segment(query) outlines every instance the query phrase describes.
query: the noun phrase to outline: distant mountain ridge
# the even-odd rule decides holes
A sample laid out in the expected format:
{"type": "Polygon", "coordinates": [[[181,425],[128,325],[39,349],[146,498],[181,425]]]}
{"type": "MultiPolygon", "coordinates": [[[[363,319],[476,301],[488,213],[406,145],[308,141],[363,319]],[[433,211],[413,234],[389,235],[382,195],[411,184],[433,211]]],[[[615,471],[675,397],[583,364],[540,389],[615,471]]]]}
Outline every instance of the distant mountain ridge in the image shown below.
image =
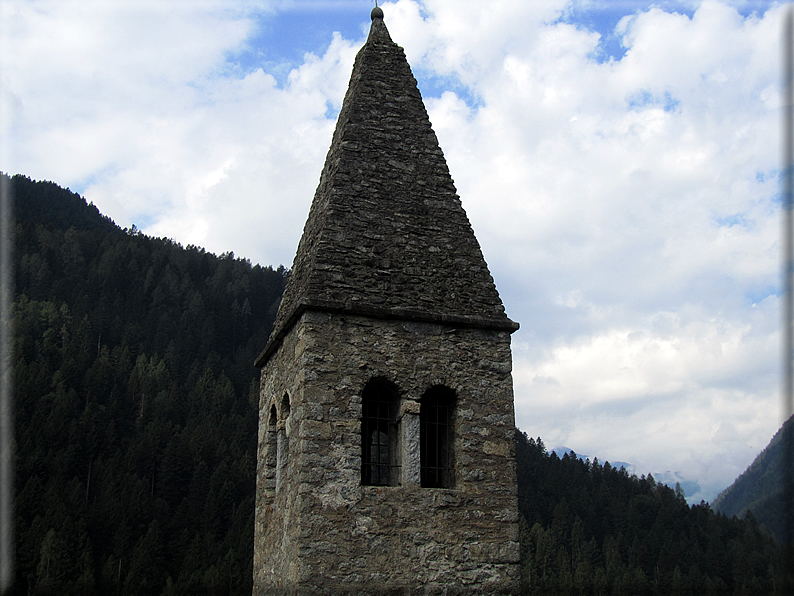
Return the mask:
{"type": "Polygon", "coordinates": [[[778,430],[767,446],[738,478],[713,501],[712,506],[714,510],[729,517],[736,516],[743,519],[749,510],[758,523],[764,525],[781,543],[784,539],[784,510],[783,491],[785,476],[785,454],[784,449],[785,441],[791,441],[794,430],[794,415],[778,430]]]}
{"type": "MultiPolygon", "coordinates": [[[[592,460],[591,456],[577,452],[565,446],[560,446],[550,450],[561,458],[565,455],[575,454],[577,458],[583,461],[590,459],[592,460]]],[[[635,473],[635,465],[622,461],[609,461],[610,465],[617,469],[624,468],[630,473],[635,473]]]]}
{"type": "MultiPolygon", "coordinates": [[[[697,481],[686,479],[677,472],[667,470],[664,472],[655,472],[651,473],[655,481],[674,489],[677,484],[683,492],[685,497],[697,494],[702,489],[697,481]]],[[[589,459],[593,460],[589,455],[578,453],[571,449],[565,446],[559,446],[550,451],[561,458],[567,454],[575,453],[577,458],[583,461],[589,459]]],[[[620,461],[610,461],[609,464],[617,469],[624,468],[630,474],[644,474],[644,472],[638,469],[635,465],[628,462],[620,461]]]]}

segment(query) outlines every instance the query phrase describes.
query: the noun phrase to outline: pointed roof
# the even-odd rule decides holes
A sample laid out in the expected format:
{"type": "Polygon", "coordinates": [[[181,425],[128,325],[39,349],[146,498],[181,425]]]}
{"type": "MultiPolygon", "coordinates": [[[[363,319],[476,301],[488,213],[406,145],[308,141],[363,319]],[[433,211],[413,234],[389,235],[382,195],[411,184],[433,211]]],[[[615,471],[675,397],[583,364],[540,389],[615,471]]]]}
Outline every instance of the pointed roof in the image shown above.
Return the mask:
{"type": "Polygon", "coordinates": [[[331,144],[268,344],[255,364],[263,366],[295,321],[307,309],[515,331],[519,326],[507,316],[457,193],[403,49],[391,40],[379,8],[372,10],[372,25],[367,41],[358,54],[331,144]]]}

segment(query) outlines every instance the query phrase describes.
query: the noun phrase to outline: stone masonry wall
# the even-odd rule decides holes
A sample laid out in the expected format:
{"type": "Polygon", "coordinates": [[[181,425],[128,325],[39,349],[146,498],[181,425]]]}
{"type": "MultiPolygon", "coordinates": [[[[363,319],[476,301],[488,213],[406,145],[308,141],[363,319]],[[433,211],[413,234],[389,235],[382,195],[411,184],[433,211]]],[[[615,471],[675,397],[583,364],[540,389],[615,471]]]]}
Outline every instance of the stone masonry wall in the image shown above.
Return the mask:
{"type": "Polygon", "coordinates": [[[509,332],[446,327],[439,325],[306,311],[262,370],[254,560],[254,594],[518,594],[519,554],[510,340],[509,332]],[[457,405],[454,420],[456,481],[452,489],[420,488],[418,478],[404,477],[401,486],[361,486],[361,398],[364,385],[372,378],[384,378],[397,385],[405,412],[418,411],[417,401],[428,388],[441,384],[457,392],[457,405]],[[288,443],[284,478],[274,492],[262,489],[273,484],[272,432],[282,432],[288,443]],[[290,415],[268,431],[268,415],[273,403],[279,408],[286,394],[290,401],[290,415]]]}

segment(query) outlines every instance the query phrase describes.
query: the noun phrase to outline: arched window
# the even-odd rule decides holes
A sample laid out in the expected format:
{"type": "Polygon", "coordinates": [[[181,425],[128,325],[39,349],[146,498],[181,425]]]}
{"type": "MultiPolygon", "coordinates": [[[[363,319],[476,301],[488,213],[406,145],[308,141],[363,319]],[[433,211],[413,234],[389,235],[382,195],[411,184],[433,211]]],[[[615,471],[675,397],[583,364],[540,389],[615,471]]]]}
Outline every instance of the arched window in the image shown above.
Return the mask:
{"type": "Polygon", "coordinates": [[[456,397],[455,392],[450,388],[438,385],[431,388],[421,397],[420,414],[420,453],[421,487],[450,488],[454,487],[454,416],[456,397]]]}
{"type": "Polygon", "coordinates": [[[396,422],[399,404],[399,395],[393,384],[383,379],[373,379],[366,384],[362,396],[362,467],[361,482],[365,485],[397,485],[399,481],[399,440],[396,422]]]}

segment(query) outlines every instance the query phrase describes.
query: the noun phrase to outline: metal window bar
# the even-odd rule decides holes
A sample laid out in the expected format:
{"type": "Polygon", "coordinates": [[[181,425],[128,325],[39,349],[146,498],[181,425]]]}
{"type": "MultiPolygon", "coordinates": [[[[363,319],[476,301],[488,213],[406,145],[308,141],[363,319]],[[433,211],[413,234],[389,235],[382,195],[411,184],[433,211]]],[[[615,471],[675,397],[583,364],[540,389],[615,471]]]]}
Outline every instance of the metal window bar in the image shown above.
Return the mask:
{"type": "Polygon", "coordinates": [[[453,442],[452,424],[453,404],[451,399],[443,395],[429,395],[422,399],[422,407],[420,417],[420,452],[421,486],[431,488],[449,488],[453,486],[454,474],[452,458],[453,442]]]}
{"type": "Polygon", "coordinates": [[[367,391],[364,396],[362,418],[362,484],[386,486],[396,484],[399,465],[395,464],[396,447],[395,442],[397,438],[395,417],[396,401],[387,389],[378,387],[371,392],[367,391]]]}

